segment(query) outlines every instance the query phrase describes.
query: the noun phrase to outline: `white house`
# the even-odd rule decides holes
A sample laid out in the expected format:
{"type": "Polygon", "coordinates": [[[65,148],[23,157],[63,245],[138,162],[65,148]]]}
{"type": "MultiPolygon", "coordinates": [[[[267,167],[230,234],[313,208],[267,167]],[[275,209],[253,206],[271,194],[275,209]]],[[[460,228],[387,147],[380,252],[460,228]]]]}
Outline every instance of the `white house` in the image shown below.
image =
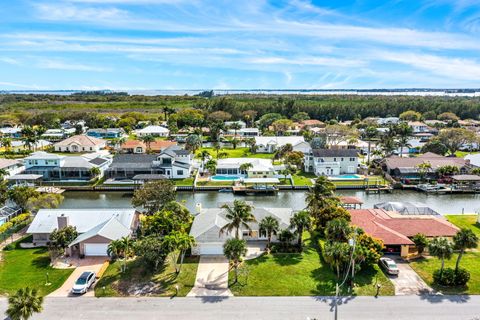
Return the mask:
{"type": "Polygon", "coordinates": [[[260,132],[258,128],[243,128],[236,130],[232,129],[228,129],[227,133],[230,135],[235,135],[235,132],[238,136],[243,137],[252,137],[259,136],[260,134],[260,132]]]}
{"type": "Polygon", "coordinates": [[[318,176],[324,175],[327,176],[331,176],[345,174],[356,174],[359,162],[358,150],[350,149],[314,149],[311,153],[305,155],[305,172],[312,172],[318,176]]]}
{"type": "MultiPolygon", "coordinates": [[[[235,230],[231,233],[220,233],[220,229],[230,222],[225,218],[226,210],[221,208],[211,208],[203,209],[199,206],[189,234],[195,238],[196,245],[192,250],[192,254],[197,255],[223,255],[223,245],[226,240],[235,237],[235,230]]],[[[259,223],[262,219],[268,216],[272,216],[278,220],[280,230],[288,229],[290,224],[290,219],[293,215],[293,210],[290,208],[253,208],[252,213],[257,222],[248,223],[251,230],[243,227],[239,230],[239,237],[247,241],[267,241],[267,234],[260,232],[259,223]]],[[[277,241],[277,236],[273,234],[272,241],[277,241]]]]}
{"type": "Polygon", "coordinates": [[[59,141],[64,139],[74,134],[75,134],[76,130],[75,128],[65,129],[61,128],[63,129],[49,129],[44,132],[41,136],[43,138],[52,141],[59,141]]]}
{"type": "Polygon", "coordinates": [[[122,208],[118,209],[108,208],[98,208],[94,209],[40,209],[26,232],[33,235],[33,243],[37,246],[44,246],[48,244],[50,234],[56,229],[60,229],[69,226],[74,226],[80,235],[69,245],[68,253],[72,255],[89,256],[107,256],[107,249],[110,242],[130,235],[138,228],[138,214],[134,208],[122,208]]]}
{"type": "Polygon", "coordinates": [[[170,133],[169,129],[166,128],[161,126],[155,125],[151,125],[144,128],[135,131],[136,135],[139,137],[149,136],[150,135],[156,137],[167,137],[170,133]]]}
{"type": "Polygon", "coordinates": [[[22,161],[18,160],[10,159],[6,159],[0,158],[0,169],[6,170],[7,174],[7,175],[3,177],[2,176],[2,180],[6,178],[7,177],[12,176],[18,174],[24,170],[25,168],[23,165],[22,161]]]}
{"type": "Polygon", "coordinates": [[[190,151],[183,149],[176,145],[174,145],[167,148],[161,152],[153,162],[152,166],[163,171],[161,174],[163,174],[170,178],[177,179],[181,179],[188,178],[192,172],[193,164],[193,155],[190,151]]]}
{"type": "Polygon", "coordinates": [[[228,158],[224,159],[219,159],[217,162],[216,175],[225,175],[245,177],[252,178],[271,178],[276,177],[277,174],[271,160],[267,159],[247,158],[228,158]],[[246,171],[240,170],[240,166],[246,163],[249,163],[253,166],[246,171]]]}
{"type": "Polygon", "coordinates": [[[304,153],[309,153],[311,149],[310,144],[304,140],[304,136],[256,136],[255,139],[257,148],[257,152],[262,153],[273,153],[281,147],[288,144],[292,145],[294,151],[299,151],[304,153]]]}
{"type": "Polygon", "coordinates": [[[477,167],[480,167],[480,154],[469,154],[465,156],[464,159],[470,161],[470,164],[477,167]]]}
{"type": "Polygon", "coordinates": [[[76,135],[54,144],[54,148],[56,152],[98,152],[106,147],[106,141],[102,139],[97,138],[84,135],[76,135]]]}
{"type": "Polygon", "coordinates": [[[418,121],[410,121],[412,122],[408,122],[408,124],[412,129],[414,134],[419,133],[427,133],[431,131],[431,129],[429,126],[422,122],[418,121]]]}

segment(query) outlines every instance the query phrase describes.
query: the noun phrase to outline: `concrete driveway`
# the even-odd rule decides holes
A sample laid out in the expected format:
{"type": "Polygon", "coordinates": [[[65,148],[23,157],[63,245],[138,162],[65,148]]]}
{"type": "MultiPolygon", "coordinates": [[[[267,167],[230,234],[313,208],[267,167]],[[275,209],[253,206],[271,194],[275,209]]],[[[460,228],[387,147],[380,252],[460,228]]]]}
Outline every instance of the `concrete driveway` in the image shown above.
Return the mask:
{"type": "Polygon", "coordinates": [[[86,271],[92,271],[98,274],[103,264],[107,259],[106,257],[87,257],[89,258],[71,260],[72,264],[77,266],[73,272],[60,288],[48,295],[54,297],[90,297],[94,297],[94,285],[90,288],[88,292],[83,295],[73,295],[69,292],[73,286],[75,282],[82,273],[86,271]]]}
{"type": "Polygon", "coordinates": [[[412,295],[429,294],[433,293],[433,289],[428,286],[421,278],[411,267],[408,262],[397,256],[388,256],[395,261],[399,269],[399,276],[388,276],[394,285],[395,289],[395,295],[412,295]]]}
{"type": "Polygon", "coordinates": [[[229,261],[223,256],[201,256],[199,263],[194,287],[192,289],[187,296],[195,297],[208,296],[232,296],[232,294],[228,288],[228,281],[229,261]]]}

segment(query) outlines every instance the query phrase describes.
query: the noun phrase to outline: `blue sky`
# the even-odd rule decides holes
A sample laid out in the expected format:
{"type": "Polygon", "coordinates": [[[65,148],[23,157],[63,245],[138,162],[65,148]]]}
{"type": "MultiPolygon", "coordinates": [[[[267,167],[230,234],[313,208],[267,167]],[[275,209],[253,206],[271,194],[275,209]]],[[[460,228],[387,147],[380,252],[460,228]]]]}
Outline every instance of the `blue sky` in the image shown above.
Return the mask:
{"type": "Polygon", "coordinates": [[[274,88],[297,89],[448,87],[480,87],[480,0],[350,1],[346,0],[314,1],[303,0],[279,1],[247,0],[237,1],[161,0],[16,0],[2,2],[0,12],[0,89],[8,90],[101,89],[133,90],[162,89],[223,89],[274,88]]]}

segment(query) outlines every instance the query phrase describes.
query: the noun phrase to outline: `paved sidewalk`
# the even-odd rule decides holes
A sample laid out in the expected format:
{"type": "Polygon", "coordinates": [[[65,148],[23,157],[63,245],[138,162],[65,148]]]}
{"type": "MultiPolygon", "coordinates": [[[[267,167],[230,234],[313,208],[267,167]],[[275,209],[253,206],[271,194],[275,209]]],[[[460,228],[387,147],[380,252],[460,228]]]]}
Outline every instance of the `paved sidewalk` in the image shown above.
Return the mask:
{"type": "Polygon", "coordinates": [[[392,259],[394,259],[399,269],[399,276],[388,276],[394,285],[395,289],[395,295],[413,295],[430,294],[434,294],[434,290],[427,285],[423,280],[412,268],[409,263],[402,259],[398,257],[392,259]]]}
{"type": "Polygon", "coordinates": [[[201,256],[199,263],[194,287],[187,296],[194,297],[217,296],[233,296],[233,295],[228,288],[228,281],[229,261],[223,256],[201,256]]]}

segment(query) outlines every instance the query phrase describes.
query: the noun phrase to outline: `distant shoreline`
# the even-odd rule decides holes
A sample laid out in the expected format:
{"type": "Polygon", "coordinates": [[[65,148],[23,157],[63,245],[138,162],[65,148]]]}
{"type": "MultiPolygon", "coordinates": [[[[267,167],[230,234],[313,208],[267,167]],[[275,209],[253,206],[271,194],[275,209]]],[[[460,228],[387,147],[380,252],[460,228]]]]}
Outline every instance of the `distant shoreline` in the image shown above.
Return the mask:
{"type": "MultiPolygon", "coordinates": [[[[213,90],[216,95],[237,95],[241,94],[264,95],[364,95],[405,96],[453,96],[480,97],[480,89],[473,89],[469,88],[459,89],[439,89],[417,88],[411,88],[409,89],[251,89],[213,90]]],[[[197,90],[96,90],[91,92],[118,93],[125,92],[131,95],[160,96],[164,95],[169,96],[180,96],[187,95],[191,96],[196,95],[204,90],[197,90]]],[[[89,92],[88,90],[0,90],[0,94],[37,94],[60,95],[70,95],[78,93],[89,92]]]]}

